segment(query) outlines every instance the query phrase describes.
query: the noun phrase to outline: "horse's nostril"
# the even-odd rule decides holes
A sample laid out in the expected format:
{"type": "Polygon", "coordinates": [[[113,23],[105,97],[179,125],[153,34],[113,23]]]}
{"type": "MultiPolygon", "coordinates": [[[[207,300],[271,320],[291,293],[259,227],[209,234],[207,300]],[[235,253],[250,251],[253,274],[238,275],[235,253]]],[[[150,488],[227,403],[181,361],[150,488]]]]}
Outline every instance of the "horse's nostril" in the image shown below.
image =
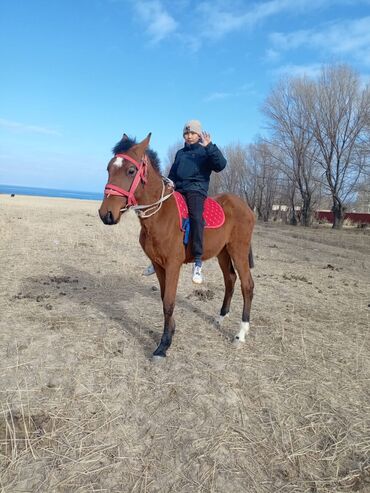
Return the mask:
{"type": "Polygon", "coordinates": [[[104,224],[109,225],[115,224],[114,218],[112,213],[113,212],[109,211],[104,215],[99,214],[101,219],[104,224]]]}
{"type": "Polygon", "coordinates": [[[110,211],[109,211],[105,214],[106,215],[102,217],[102,221],[107,225],[114,225],[116,223],[114,219],[113,213],[110,211]]]}

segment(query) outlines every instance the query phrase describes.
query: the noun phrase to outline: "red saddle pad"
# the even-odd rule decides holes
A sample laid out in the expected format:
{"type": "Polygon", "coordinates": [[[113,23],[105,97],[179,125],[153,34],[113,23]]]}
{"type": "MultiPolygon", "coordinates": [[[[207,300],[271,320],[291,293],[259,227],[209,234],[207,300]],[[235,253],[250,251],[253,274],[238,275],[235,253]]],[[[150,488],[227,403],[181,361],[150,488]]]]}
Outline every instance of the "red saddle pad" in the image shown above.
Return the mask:
{"type": "MultiPolygon", "coordinates": [[[[204,207],[203,218],[205,222],[205,228],[219,228],[224,224],[225,220],[225,215],[223,210],[220,204],[211,198],[207,197],[205,201],[204,207]]],[[[188,208],[185,199],[181,193],[175,191],[174,194],[179,214],[180,230],[182,228],[183,219],[188,219],[188,208]]]]}

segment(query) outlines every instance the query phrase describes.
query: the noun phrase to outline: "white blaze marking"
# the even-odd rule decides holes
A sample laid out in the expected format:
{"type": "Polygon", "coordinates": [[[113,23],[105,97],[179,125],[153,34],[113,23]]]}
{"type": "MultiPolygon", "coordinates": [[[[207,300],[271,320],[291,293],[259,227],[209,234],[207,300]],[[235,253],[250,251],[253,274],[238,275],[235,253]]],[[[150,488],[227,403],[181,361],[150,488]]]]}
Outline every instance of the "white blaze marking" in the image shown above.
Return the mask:
{"type": "Polygon", "coordinates": [[[240,329],[238,333],[235,337],[235,339],[240,341],[241,342],[245,342],[245,335],[249,333],[249,329],[250,327],[249,322],[243,322],[243,320],[240,324],[240,329]]]}
{"type": "Polygon", "coordinates": [[[121,167],[123,163],[123,158],[121,157],[117,157],[113,164],[118,167],[121,167]]]}

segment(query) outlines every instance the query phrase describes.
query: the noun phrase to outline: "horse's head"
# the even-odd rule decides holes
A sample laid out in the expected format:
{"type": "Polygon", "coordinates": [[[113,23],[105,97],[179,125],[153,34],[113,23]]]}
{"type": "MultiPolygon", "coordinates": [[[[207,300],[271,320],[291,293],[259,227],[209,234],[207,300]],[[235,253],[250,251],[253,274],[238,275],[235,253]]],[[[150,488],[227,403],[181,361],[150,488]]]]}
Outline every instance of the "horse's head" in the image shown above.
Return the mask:
{"type": "Polygon", "coordinates": [[[121,140],[113,149],[114,157],[109,161],[107,169],[108,173],[108,182],[105,188],[105,192],[103,201],[99,210],[99,214],[104,224],[111,225],[118,223],[123,212],[133,205],[136,205],[144,184],[146,183],[148,165],[146,153],[149,144],[151,133],[141,142],[137,144],[130,140],[125,133],[121,140]]]}

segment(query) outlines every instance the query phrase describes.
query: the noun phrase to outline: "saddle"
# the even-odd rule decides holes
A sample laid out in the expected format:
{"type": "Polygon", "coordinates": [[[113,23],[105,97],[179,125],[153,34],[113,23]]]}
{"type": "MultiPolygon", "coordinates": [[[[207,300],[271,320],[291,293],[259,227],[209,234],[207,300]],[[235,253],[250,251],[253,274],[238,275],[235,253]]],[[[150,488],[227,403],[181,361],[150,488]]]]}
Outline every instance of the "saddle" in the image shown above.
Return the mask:
{"type": "MultiPolygon", "coordinates": [[[[211,198],[207,197],[204,204],[203,219],[205,223],[205,228],[216,229],[222,226],[225,221],[225,214],[220,204],[211,198]]],[[[184,238],[184,245],[188,243],[190,228],[188,209],[185,199],[181,193],[175,191],[174,194],[179,215],[179,225],[181,230],[185,233],[184,238]]]]}

